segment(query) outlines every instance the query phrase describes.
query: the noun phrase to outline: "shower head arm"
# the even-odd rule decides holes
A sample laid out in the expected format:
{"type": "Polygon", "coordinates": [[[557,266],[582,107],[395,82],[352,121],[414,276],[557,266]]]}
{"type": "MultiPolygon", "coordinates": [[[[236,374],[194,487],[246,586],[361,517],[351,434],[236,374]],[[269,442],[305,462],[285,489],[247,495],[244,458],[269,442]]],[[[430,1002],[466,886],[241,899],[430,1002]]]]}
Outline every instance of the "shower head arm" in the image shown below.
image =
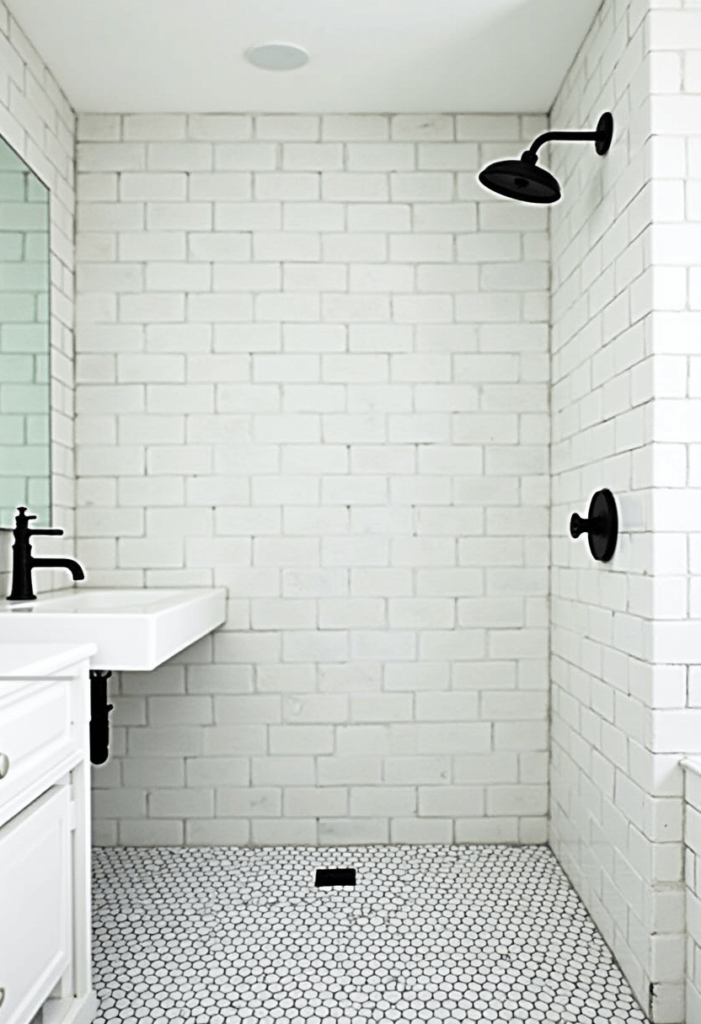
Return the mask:
{"type": "Polygon", "coordinates": [[[613,117],[610,112],[606,112],[600,116],[595,131],[548,131],[537,137],[523,156],[530,163],[535,163],[537,159],[537,150],[548,141],[594,142],[597,154],[602,155],[608,152],[612,141],[614,124],[613,117]]]}
{"type": "Polygon", "coordinates": [[[549,131],[537,137],[527,151],[535,155],[542,145],[550,141],[596,141],[600,135],[595,131],[549,131]]]}

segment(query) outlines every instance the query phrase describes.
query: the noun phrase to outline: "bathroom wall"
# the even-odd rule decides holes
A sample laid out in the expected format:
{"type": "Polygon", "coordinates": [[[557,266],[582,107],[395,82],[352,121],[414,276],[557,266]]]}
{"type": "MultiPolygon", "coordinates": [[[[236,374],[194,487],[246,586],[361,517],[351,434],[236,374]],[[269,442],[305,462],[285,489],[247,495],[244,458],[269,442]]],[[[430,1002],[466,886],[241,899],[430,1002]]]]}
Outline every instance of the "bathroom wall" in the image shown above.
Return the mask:
{"type": "MultiPolygon", "coordinates": [[[[74,171],[75,116],[61,89],[4,4],[0,1],[0,133],[50,188],[51,281],[51,350],[52,466],[53,524],[65,529],[65,538],[43,538],[38,552],[49,554],[73,550],[74,516],[73,413],[74,233],[75,198],[74,171]]],[[[0,591],[2,596],[9,592],[10,532],[0,531],[0,591]]],[[[39,591],[67,585],[67,574],[43,570],[35,575],[35,589],[39,591]]]]}
{"type": "Polygon", "coordinates": [[[701,750],[698,687],[699,634],[695,579],[698,543],[695,441],[699,437],[695,358],[699,334],[697,263],[701,240],[699,205],[699,54],[688,48],[701,39],[699,9],[655,3],[604,4],[552,112],[552,124],[593,124],[602,109],[614,110],[618,136],[605,160],[563,146],[551,162],[563,179],[567,201],[553,210],[553,563],[551,843],[623,967],[643,1007],[654,1021],[681,1022],[684,1016],[682,785],[679,754],[701,750]],[[592,563],[585,545],[566,536],[569,513],[586,509],[592,491],[608,485],[619,498],[623,537],[609,566],[592,563]]]}
{"type": "Polygon", "coordinates": [[[542,116],[92,116],[79,118],[78,197],[77,447],[79,552],[93,584],[115,586],[227,586],[229,598],[227,625],[157,672],[112,681],[115,725],[110,763],[93,771],[96,843],[141,844],[545,841],[547,808],[548,380],[548,212],[514,205],[480,190],[474,175],[482,162],[520,148],[547,124],[542,116]]]}

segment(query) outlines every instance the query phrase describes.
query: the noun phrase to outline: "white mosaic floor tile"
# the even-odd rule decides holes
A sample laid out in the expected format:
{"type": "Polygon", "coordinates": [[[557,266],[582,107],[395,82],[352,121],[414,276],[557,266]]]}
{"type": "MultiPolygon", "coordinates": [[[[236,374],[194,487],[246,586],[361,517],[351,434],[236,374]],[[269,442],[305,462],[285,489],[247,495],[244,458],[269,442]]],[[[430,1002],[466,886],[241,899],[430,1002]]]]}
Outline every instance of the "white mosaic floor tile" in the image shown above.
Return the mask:
{"type": "Polygon", "coordinates": [[[388,1024],[392,1022],[548,1022],[602,1024],[646,1021],[611,954],[547,847],[467,846],[366,846],[334,848],[290,847],[256,849],[229,847],[106,848],[94,850],[94,982],[100,1005],[95,1024],[274,1024],[388,1024]],[[356,887],[314,887],[316,868],[356,867],[356,887]]]}

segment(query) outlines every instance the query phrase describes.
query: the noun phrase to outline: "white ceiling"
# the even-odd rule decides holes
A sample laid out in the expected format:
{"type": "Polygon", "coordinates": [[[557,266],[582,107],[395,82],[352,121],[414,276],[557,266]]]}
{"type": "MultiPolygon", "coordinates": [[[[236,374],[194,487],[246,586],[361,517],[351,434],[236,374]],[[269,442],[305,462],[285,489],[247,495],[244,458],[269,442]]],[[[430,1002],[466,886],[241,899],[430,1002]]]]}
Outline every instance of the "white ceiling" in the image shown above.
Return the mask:
{"type": "Polygon", "coordinates": [[[602,0],[7,0],[11,10],[57,78],[77,112],[510,112],[541,113],[549,110],[565,74],[602,0]],[[310,64],[293,72],[267,72],[250,65],[242,55],[251,45],[268,41],[295,42],[310,51],[310,64]]]}

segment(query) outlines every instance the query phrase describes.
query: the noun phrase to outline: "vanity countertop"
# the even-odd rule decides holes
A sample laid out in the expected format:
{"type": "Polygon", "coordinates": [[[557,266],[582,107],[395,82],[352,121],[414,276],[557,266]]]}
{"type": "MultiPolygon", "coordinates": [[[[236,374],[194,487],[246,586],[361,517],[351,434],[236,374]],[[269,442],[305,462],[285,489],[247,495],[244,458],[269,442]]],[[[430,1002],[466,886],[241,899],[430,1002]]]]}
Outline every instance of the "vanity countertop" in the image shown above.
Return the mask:
{"type": "Polygon", "coordinates": [[[50,675],[78,661],[92,657],[98,651],[95,644],[67,644],[5,643],[0,646],[0,678],[36,677],[50,675]]]}

